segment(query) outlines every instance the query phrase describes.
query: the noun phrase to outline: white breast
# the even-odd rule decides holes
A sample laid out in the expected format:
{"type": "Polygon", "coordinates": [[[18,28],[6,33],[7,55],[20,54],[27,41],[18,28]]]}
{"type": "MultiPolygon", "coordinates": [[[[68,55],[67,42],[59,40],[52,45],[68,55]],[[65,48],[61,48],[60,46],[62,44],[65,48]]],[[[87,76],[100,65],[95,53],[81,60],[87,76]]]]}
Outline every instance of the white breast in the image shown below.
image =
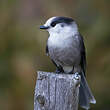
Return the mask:
{"type": "MultiPolygon", "coordinates": [[[[56,34],[52,35],[51,35],[48,40],[48,45],[54,47],[55,46],[56,47],[63,48],[65,44],[66,46],[67,42],[66,43],[67,39],[66,41],[67,38],[63,36],[55,35],[56,34]]],[[[69,42],[68,43],[69,45],[69,42]]]]}
{"type": "Polygon", "coordinates": [[[51,58],[52,59],[60,63],[60,65],[72,65],[78,63],[79,63],[80,57],[80,43],[77,37],[75,36],[65,37],[65,35],[63,36],[57,36],[53,35],[55,36],[50,36],[48,40],[48,44],[49,54],[51,58]]]}
{"type": "Polygon", "coordinates": [[[60,34],[57,34],[53,33],[55,34],[50,34],[49,38],[48,39],[48,46],[52,47],[56,47],[63,48],[68,47],[72,45],[74,45],[74,47],[77,47],[79,44],[79,40],[77,35],[74,35],[70,33],[71,34],[65,35],[64,33],[60,34]]]}

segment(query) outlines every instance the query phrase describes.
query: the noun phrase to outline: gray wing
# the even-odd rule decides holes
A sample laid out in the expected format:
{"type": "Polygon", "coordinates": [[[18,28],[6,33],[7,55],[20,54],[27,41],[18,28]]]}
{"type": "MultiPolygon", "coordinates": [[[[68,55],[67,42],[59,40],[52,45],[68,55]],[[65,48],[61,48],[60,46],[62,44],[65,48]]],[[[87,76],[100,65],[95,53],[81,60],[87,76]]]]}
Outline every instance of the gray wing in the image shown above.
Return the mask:
{"type": "Polygon", "coordinates": [[[46,51],[47,57],[49,53],[48,46],[48,45],[46,45],[46,51]]]}
{"type": "Polygon", "coordinates": [[[80,34],[80,39],[81,49],[80,47],[81,51],[80,49],[81,53],[81,59],[80,64],[84,74],[85,76],[86,68],[86,54],[85,47],[83,39],[83,38],[80,34]]]}
{"type": "Polygon", "coordinates": [[[79,103],[81,107],[86,109],[87,110],[90,108],[90,103],[91,103],[95,104],[96,102],[96,101],[89,87],[85,77],[86,65],[86,55],[84,43],[83,38],[80,34],[80,40],[81,48],[80,52],[81,50],[81,60],[80,64],[82,69],[81,76],[81,82],[79,90],[79,103]]]}

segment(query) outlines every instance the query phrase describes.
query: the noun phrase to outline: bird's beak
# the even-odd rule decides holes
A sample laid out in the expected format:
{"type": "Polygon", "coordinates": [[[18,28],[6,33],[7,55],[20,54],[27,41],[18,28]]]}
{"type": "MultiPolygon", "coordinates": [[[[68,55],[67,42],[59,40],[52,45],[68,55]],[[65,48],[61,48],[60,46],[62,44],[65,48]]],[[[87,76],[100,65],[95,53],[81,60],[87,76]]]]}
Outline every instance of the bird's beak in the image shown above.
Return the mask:
{"type": "Polygon", "coordinates": [[[50,26],[46,26],[42,25],[41,27],[40,25],[40,29],[48,29],[49,27],[50,26]]]}

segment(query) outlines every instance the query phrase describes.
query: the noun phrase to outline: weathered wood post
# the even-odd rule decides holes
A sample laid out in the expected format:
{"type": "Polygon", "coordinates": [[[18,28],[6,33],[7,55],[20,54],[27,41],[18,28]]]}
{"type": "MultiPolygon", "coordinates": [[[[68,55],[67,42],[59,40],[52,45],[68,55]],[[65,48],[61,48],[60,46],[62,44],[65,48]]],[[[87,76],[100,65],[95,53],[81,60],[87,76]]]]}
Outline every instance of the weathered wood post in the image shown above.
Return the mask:
{"type": "Polygon", "coordinates": [[[72,74],[60,74],[45,72],[40,71],[36,73],[38,73],[36,84],[35,90],[34,103],[34,110],[78,110],[78,103],[79,87],[80,81],[81,79],[79,74],[78,73],[72,74]]]}

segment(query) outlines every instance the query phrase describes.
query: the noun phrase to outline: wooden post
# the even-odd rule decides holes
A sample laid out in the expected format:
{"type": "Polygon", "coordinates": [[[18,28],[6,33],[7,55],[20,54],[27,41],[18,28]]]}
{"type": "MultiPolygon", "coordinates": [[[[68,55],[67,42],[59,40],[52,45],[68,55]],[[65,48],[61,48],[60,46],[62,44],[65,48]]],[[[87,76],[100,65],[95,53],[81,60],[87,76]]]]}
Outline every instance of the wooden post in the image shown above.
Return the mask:
{"type": "Polygon", "coordinates": [[[35,90],[34,103],[34,110],[78,110],[78,106],[79,92],[79,86],[81,78],[79,74],[78,73],[72,74],[57,74],[55,73],[45,72],[40,71],[36,73],[38,73],[36,84],[35,90]]]}

